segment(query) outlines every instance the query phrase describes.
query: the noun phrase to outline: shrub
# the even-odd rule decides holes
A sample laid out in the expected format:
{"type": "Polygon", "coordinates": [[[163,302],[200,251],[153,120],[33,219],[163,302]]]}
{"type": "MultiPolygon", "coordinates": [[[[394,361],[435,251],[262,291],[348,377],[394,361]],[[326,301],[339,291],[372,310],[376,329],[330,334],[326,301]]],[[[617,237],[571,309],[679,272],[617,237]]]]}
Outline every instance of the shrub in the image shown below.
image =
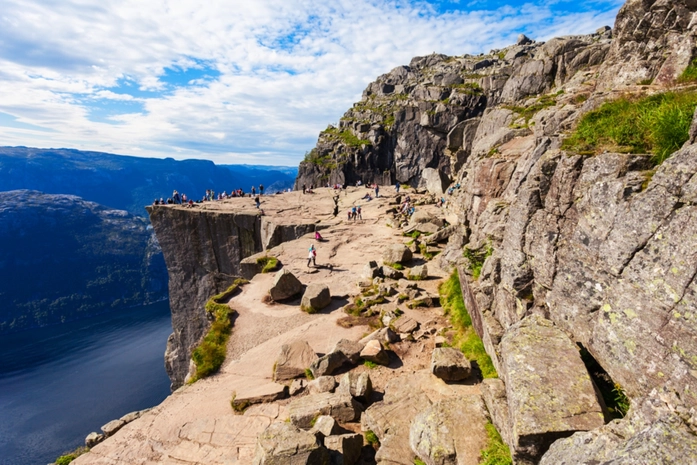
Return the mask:
{"type": "Polygon", "coordinates": [[[621,386],[615,382],[613,391],[614,395],[614,404],[613,411],[620,415],[622,418],[625,417],[630,407],[630,401],[621,386]]]}
{"type": "Polygon", "coordinates": [[[485,349],[481,340],[472,326],[471,318],[464,303],[457,270],[453,270],[449,278],[439,286],[440,300],[445,314],[449,316],[451,323],[457,332],[454,343],[463,353],[470,360],[475,360],[481,371],[483,378],[494,378],[498,376],[492,362],[485,349]]]}
{"type": "Polygon", "coordinates": [[[271,256],[265,256],[257,259],[257,264],[262,267],[261,273],[268,273],[277,269],[278,263],[278,258],[271,256]]]}
{"type": "Polygon", "coordinates": [[[488,422],[485,427],[487,432],[488,440],[487,446],[481,453],[481,458],[480,465],[512,465],[512,460],[509,448],[503,441],[499,433],[495,427],[491,422],[488,422]]]}
{"type": "Polygon", "coordinates": [[[373,369],[377,367],[378,365],[374,362],[367,360],[364,361],[364,366],[365,366],[370,369],[373,369]]]}
{"type": "Polygon", "coordinates": [[[83,454],[89,452],[90,449],[86,447],[79,447],[73,451],[66,453],[55,460],[55,465],[67,465],[69,464],[78,457],[83,454]]]}
{"type": "Polygon", "coordinates": [[[377,449],[380,445],[380,441],[376,435],[372,430],[369,430],[365,432],[365,438],[367,443],[373,447],[377,449]]]}
{"type": "Polygon", "coordinates": [[[487,258],[493,254],[493,248],[489,242],[482,250],[476,250],[465,247],[463,251],[463,256],[468,259],[469,263],[469,268],[472,273],[473,278],[476,280],[479,278],[484,263],[487,258]]]}
{"type": "Polygon", "coordinates": [[[574,131],[563,143],[562,148],[575,151],[582,154],[598,154],[605,150],[627,153],[652,153],[654,164],[658,165],[681,147],[688,138],[695,108],[697,104],[697,93],[693,91],[687,92],[668,92],[640,98],[626,96],[604,104],[597,110],[590,112],[583,117],[574,131]]]}

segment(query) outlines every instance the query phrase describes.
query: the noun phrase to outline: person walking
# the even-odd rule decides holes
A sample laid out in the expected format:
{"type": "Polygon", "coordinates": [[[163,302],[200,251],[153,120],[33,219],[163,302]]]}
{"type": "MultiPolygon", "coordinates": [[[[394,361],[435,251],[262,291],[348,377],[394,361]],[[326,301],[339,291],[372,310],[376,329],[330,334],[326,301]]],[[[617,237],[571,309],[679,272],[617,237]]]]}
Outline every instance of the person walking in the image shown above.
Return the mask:
{"type": "Polygon", "coordinates": [[[375,197],[378,198],[379,196],[379,187],[376,183],[375,188],[375,197]]]}
{"type": "Polygon", "coordinates": [[[362,220],[362,210],[360,205],[358,205],[357,208],[357,218],[360,220],[362,220]]]}
{"type": "Polygon", "coordinates": [[[398,182],[396,182],[395,186],[396,192],[398,195],[400,188],[400,183],[398,182]]]}
{"type": "Polygon", "coordinates": [[[313,266],[316,267],[316,250],[314,246],[314,244],[312,244],[309,249],[307,267],[310,267],[310,263],[312,262],[313,266]]]}

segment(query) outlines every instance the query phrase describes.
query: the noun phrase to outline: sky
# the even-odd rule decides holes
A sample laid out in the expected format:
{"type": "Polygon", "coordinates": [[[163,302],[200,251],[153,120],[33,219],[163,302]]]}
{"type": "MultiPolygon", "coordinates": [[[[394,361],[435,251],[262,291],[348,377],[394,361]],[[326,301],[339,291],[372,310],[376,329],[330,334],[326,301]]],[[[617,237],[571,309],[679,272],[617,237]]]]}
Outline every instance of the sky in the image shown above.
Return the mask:
{"type": "Polygon", "coordinates": [[[338,121],[376,77],[410,61],[412,57],[438,53],[456,55],[484,53],[513,44],[520,32],[540,41],[563,35],[590,33],[604,25],[612,25],[623,0],[550,0],[533,2],[489,0],[421,1],[399,0],[209,0],[205,2],[158,0],[0,0],[0,146],[62,147],[139,156],[207,159],[226,164],[296,165],[315,144],[319,131],[338,121]]]}

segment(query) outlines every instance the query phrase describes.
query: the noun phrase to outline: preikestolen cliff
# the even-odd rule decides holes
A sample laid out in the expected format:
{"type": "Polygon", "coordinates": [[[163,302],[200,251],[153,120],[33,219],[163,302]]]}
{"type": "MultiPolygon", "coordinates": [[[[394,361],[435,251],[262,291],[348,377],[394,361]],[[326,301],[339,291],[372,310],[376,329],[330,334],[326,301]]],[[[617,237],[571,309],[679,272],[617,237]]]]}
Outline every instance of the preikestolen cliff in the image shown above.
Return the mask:
{"type": "Polygon", "coordinates": [[[56,460],[77,465],[236,464],[532,465],[696,464],[697,453],[697,3],[693,0],[628,0],[613,23],[586,35],[563,36],[542,42],[520,35],[516,44],[483,55],[422,55],[376,78],[336,124],[328,125],[300,164],[293,191],[199,202],[149,205],[146,209],[167,267],[172,329],[163,358],[173,392],[159,405],[118,418],[86,437],[86,447],[56,460]]]}

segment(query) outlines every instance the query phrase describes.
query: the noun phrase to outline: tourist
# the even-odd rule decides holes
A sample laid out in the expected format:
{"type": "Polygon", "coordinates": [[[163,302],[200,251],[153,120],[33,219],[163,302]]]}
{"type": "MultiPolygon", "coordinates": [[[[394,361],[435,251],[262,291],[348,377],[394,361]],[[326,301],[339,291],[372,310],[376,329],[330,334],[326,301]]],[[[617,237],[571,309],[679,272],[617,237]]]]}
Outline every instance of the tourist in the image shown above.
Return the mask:
{"type": "Polygon", "coordinates": [[[256,208],[259,209],[260,207],[260,197],[258,194],[255,198],[256,208]]]}
{"type": "Polygon", "coordinates": [[[253,196],[255,195],[256,191],[256,190],[255,186],[252,186],[251,188],[251,192],[253,196]]]}
{"type": "Polygon", "coordinates": [[[357,210],[356,206],[353,206],[351,212],[351,217],[355,222],[357,215],[357,210]]]}
{"type": "Polygon", "coordinates": [[[304,183],[302,186],[302,190],[303,194],[306,194],[306,186],[304,183]]]}
{"type": "Polygon", "coordinates": [[[260,184],[259,187],[259,194],[262,195],[263,195],[264,191],[264,187],[263,184],[260,184]]]}
{"type": "Polygon", "coordinates": [[[309,249],[308,260],[307,267],[309,267],[311,262],[312,262],[313,266],[316,267],[316,250],[314,246],[314,244],[312,244],[309,249]]]}
{"type": "Polygon", "coordinates": [[[375,197],[378,198],[379,196],[379,187],[376,183],[375,185],[375,197]]]}
{"type": "Polygon", "coordinates": [[[361,207],[359,204],[357,207],[357,216],[359,220],[362,220],[362,212],[361,207]]]}
{"type": "Polygon", "coordinates": [[[395,185],[396,193],[399,193],[400,188],[400,184],[398,181],[395,185]]]}

